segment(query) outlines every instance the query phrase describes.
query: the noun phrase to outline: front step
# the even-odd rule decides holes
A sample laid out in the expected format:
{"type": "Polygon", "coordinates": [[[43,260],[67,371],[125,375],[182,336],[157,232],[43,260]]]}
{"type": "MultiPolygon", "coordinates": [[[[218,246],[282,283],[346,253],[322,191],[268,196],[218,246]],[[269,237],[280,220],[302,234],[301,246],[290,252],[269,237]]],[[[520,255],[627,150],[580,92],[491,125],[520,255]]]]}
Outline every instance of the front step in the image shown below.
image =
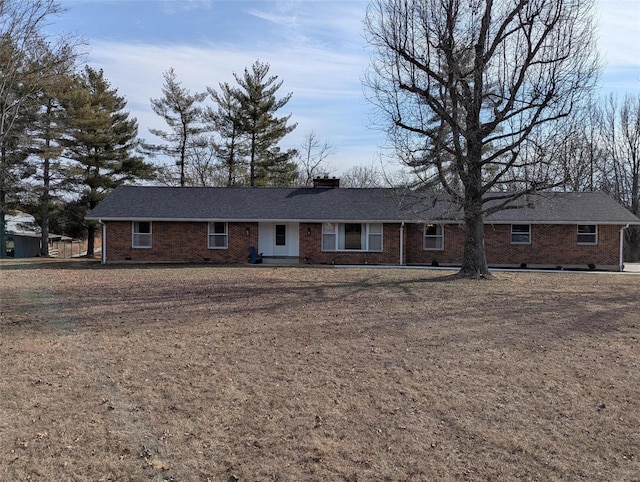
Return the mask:
{"type": "Polygon", "coordinates": [[[263,256],[263,264],[276,265],[296,265],[300,264],[300,258],[296,256],[297,257],[291,256],[263,256]]]}

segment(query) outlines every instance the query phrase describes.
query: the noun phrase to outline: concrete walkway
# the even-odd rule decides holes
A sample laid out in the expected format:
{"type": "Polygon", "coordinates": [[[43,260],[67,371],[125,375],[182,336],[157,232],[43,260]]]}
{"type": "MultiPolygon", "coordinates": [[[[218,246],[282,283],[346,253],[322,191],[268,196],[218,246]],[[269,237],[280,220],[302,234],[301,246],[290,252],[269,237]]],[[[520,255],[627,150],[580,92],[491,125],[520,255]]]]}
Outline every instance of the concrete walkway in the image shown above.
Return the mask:
{"type": "Polygon", "coordinates": [[[627,272],[640,273],[640,263],[625,263],[624,266],[624,272],[627,272]]]}

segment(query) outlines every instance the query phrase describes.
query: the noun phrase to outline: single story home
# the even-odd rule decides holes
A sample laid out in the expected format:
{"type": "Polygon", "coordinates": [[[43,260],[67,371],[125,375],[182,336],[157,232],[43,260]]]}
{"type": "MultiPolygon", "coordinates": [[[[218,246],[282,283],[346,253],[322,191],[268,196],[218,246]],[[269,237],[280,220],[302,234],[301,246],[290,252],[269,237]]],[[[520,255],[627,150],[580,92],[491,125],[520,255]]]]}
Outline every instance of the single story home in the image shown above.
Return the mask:
{"type": "MultiPolygon", "coordinates": [[[[163,262],[207,262],[223,264],[247,263],[249,247],[256,247],[266,261],[271,259],[304,264],[363,264],[459,266],[462,262],[465,233],[461,210],[439,196],[407,193],[394,189],[360,189],[338,188],[338,179],[317,179],[314,188],[222,188],[122,186],[116,189],[85,218],[102,223],[102,262],[118,261],[163,262]]],[[[520,198],[521,208],[498,211],[485,219],[485,243],[487,262],[491,267],[551,267],[622,270],[622,247],[624,230],[630,225],[640,225],[640,220],[603,192],[581,193],[543,193],[520,198]]]]}

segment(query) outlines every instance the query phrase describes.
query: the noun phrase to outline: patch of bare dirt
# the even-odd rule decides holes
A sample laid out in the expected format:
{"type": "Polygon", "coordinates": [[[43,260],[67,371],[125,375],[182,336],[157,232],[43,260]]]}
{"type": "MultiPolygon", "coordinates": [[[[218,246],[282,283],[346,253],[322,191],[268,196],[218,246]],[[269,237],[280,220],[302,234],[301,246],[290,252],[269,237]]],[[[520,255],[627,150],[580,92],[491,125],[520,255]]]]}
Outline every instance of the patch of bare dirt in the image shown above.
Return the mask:
{"type": "Polygon", "coordinates": [[[315,480],[375,481],[426,480],[640,480],[640,277],[609,274],[496,273],[492,281],[451,280],[446,273],[421,270],[176,266],[102,266],[91,260],[68,262],[1,262],[0,276],[0,480],[310,481],[315,480]]]}

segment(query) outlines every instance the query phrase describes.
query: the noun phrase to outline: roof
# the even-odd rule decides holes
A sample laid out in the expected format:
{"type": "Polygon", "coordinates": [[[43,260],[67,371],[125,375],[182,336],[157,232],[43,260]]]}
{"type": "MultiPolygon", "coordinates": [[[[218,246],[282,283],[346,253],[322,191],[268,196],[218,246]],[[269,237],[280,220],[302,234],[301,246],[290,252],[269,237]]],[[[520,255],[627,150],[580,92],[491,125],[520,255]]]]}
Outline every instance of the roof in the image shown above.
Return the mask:
{"type": "Polygon", "coordinates": [[[400,212],[389,189],[294,188],[248,188],[142,187],[124,186],[116,189],[88,215],[86,219],[119,220],[184,220],[191,221],[214,220],[255,221],[324,221],[328,220],[341,221],[355,220],[362,221],[394,221],[400,219],[400,212]]]}
{"type": "Polygon", "coordinates": [[[5,231],[9,234],[17,236],[34,237],[41,237],[41,229],[32,215],[21,212],[16,212],[13,214],[5,214],[5,231]]]}
{"type": "MultiPolygon", "coordinates": [[[[433,195],[417,197],[415,193],[403,196],[401,190],[380,188],[368,189],[333,188],[217,188],[120,186],[87,215],[86,219],[108,221],[138,220],[159,221],[286,221],[313,222],[336,221],[373,222],[462,222],[463,217],[459,208],[445,199],[433,195]]],[[[640,224],[640,220],[603,192],[582,193],[544,193],[519,199],[522,208],[500,211],[487,217],[486,223],[591,224],[640,224]]]]}

